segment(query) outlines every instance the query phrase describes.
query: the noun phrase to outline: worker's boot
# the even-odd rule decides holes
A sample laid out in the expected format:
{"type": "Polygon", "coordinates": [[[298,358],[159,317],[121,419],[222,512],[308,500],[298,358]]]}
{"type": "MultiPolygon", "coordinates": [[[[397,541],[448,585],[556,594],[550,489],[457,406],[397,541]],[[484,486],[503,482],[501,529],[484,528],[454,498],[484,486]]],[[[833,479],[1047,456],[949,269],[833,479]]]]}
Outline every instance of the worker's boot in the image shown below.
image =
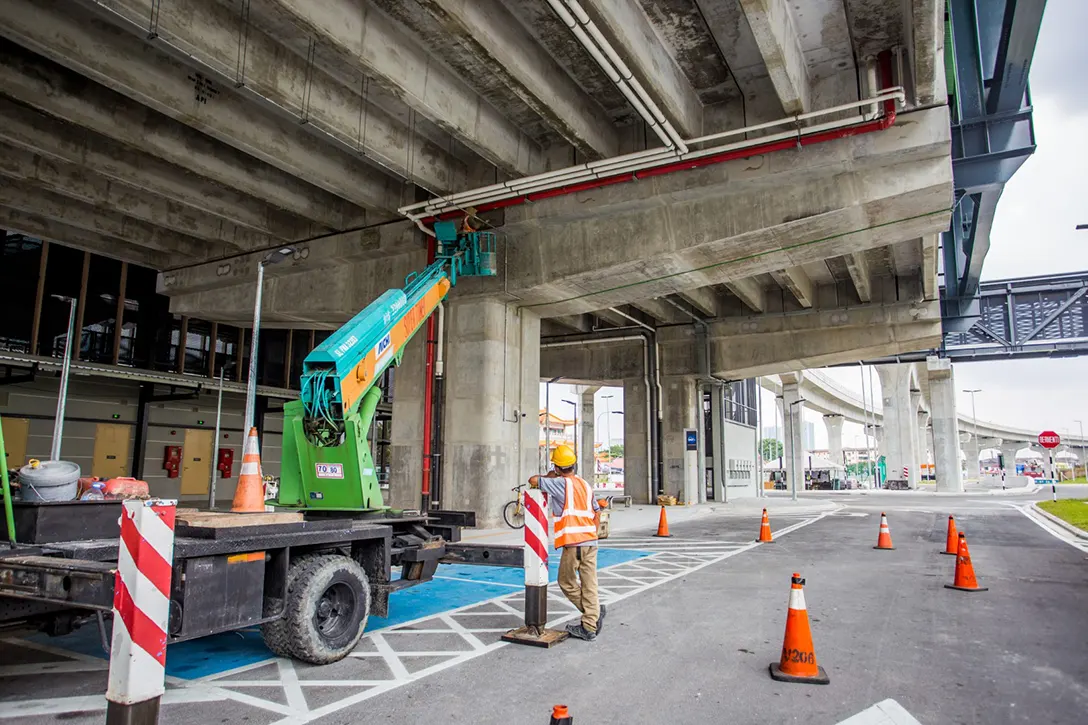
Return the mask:
{"type": "Polygon", "coordinates": [[[596,637],[596,633],[587,629],[579,622],[577,623],[567,625],[566,629],[570,636],[586,641],[593,641],[596,637]]]}

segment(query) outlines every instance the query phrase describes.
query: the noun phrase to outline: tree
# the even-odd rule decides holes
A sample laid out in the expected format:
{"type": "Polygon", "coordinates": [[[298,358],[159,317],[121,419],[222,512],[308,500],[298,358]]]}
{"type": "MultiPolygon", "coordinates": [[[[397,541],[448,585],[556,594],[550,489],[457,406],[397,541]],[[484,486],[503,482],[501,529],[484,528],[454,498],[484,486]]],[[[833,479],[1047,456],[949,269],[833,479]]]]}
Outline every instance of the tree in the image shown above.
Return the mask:
{"type": "Polygon", "coordinates": [[[621,444],[612,444],[609,450],[610,459],[614,460],[620,458],[624,457],[624,446],[621,444]]]}
{"type": "Polygon", "coordinates": [[[760,444],[763,460],[768,461],[779,458],[783,455],[784,447],[781,441],[773,438],[763,438],[760,444]]]}

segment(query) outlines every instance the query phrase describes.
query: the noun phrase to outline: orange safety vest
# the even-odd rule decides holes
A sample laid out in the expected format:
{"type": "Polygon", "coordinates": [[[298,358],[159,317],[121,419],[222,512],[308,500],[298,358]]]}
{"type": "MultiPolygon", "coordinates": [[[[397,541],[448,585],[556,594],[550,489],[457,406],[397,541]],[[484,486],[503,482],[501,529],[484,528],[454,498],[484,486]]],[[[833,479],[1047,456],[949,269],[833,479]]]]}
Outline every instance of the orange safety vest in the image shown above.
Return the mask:
{"type": "Polygon", "coordinates": [[[597,540],[597,520],[592,507],[593,494],[590,485],[583,479],[575,475],[564,476],[566,480],[565,499],[562,515],[555,521],[555,547],[560,548],[597,540]]]}

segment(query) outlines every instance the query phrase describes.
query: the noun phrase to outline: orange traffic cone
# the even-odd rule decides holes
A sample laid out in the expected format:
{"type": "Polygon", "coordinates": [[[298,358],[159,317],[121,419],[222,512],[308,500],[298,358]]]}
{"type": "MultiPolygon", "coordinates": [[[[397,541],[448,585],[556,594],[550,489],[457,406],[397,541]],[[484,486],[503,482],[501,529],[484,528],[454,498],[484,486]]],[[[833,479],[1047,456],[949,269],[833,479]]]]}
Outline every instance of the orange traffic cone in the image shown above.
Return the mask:
{"type": "Polygon", "coordinates": [[[954,518],[951,514],[948,518],[948,525],[946,543],[946,549],[940,553],[950,555],[957,555],[958,551],[958,543],[957,528],[955,524],[954,518]]]}
{"type": "Polygon", "coordinates": [[[829,684],[829,678],[824,668],[817,664],[803,590],[804,581],[798,573],[793,573],[792,578],[786,626],[780,663],[772,663],[769,667],[771,677],[777,681],[819,684],[829,684]]]}
{"type": "Polygon", "coordinates": [[[573,718],[569,713],[568,706],[564,705],[554,705],[549,725],[573,725],[573,718]]]}
{"type": "Polygon", "coordinates": [[[246,440],[240,474],[231,509],[234,512],[265,512],[264,495],[264,487],[261,469],[258,441],[257,429],[252,427],[246,440]]]}
{"type": "Polygon", "coordinates": [[[767,509],[763,508],[762,517],[759,534],[756,542],[763,543],[773,543],[773,538],[769,523],[769,519],[767,509]]]}
{"type": "Polygon", "coordinates": [[[671,537],[668,526],[665,507],[663,505],[660,512],[658,529],[656,534],[653,536],[660,537],[671,537]]]}
{"type": "Polygon", "coordinates": [[[893,550],[894,548],[890,534],[886,514],[882,512],[881,515],[880,525],[878,538],[878,542],[874,549],[893,550]]]}
{"type": "Polygon", "coordinates": [[[944,587],[958,590],[971,592],[988,591],[987,587],[979,587],[975,575],[969,552],[965,534],[961,532],[958,536],[958,548],[954,579],[954,583],[944,587]]]}

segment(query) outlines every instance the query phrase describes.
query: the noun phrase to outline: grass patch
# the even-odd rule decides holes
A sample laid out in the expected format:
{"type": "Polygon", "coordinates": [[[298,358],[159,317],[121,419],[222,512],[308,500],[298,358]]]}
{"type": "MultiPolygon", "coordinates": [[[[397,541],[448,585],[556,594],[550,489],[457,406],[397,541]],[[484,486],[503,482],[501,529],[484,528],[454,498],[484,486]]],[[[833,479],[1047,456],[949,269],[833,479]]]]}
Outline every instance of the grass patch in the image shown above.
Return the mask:
{"type": "Polygon", "coordinates": [[[1036,504],[1043,510],[1083,530],[1088,531],[1088,500],[1082,499],[1064,499],[1057,501],[1043,501],[1036,504]]]}

